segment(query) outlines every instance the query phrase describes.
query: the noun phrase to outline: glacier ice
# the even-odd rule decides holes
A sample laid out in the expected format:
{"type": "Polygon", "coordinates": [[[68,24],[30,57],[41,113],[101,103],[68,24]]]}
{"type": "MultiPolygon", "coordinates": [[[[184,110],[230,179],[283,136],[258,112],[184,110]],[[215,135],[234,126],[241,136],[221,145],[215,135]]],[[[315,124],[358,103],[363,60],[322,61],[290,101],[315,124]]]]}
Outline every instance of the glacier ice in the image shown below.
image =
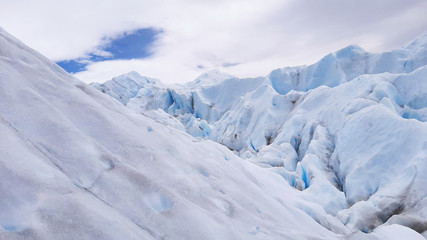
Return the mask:
{"type": "MultiPolygon", "coordinates": [[[[73,78],[52,62],[27,47],[4,31],[0,29],[0,164],[0,188],[2,195],[0,199],[0,239],[219,239],[276,239],[291,238],[297,235],[303,238],[339,239],[338,235],[327,230],[292,205],[298,202],[294,189],[283,183],[283,178],[237,157],[225,147],[211,141],[199,141],[183,131],[157,122],[162,120],[160,114],[153,113],[157,120],[135,112],[97,90],[73,78]],[[299,216],[296,220],[288,216],[299,216]]],[[[168,118],[165,123],[175,123],[168,118]]]]}
{"type": "MultiPolygon", "coordinates": [[[[426,81],[427,72],[427,35],[423,34],[400,49],[384,53],[369,53],[357,46],[352,45],[330,54],[311,66],[288,67],[274,70],[266,78],[241,79],[217,72],[208,73],[185,86],[172,86],[166,91],[172,91],[181,96],[165,107],[144,104],[145,100],[133,99],[130,108],[161,109],[177,117],[183,124],[187,132],[194,136],[212,140],[226,146],[240,156],[283,177],[290,185],[302,191],[301,197],[310,202],[320,204],[326,213],[333,217],[334,221],[323,221],[323,225],[338,232],[345,232],[339,224],[330,225],[337,219],[351,231],[370,232],[379,225],[396,223],[415,226],[425,225],[425,204],[423,199],[427,193],[420,183],[425,182],[426,162],[423,157],[427,149],[423,147],[426,141],[427,91],[426,81]],[[175,107],[172,112],[170,106],[175,106],[179,103],[180,114],[175,107]],[[205,80],[210,73],[213,81],[205,80]]],[[[320,219],[312,208],[301,207],[315,219],[320,219]]],[[[416,227],[421,234],[427,227],[416,227]]]]}
{"type": "Polygon", "coordinates": [[[134,72],[117,77],[105,83],[89,86],[70,76],[53,63],[0,29],[0,192],[0,239],[355,239],[423,239],[427,234],[427,163],[426,86],[427,67],[425,34],[402,48],[388,53],[371,54],[356,46],[350,46],[327,56],[314,65],[277,69],[265,77],[241,79],[216,71],[204,74],[194,81],[184,85],[167,85],[134,72]]]}

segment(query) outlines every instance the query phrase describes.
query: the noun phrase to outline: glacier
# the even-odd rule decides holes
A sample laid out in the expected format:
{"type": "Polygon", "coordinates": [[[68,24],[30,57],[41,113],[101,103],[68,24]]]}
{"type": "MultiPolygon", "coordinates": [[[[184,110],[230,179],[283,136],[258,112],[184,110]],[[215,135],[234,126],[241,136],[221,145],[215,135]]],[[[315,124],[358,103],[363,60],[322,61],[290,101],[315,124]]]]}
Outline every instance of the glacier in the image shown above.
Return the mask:
{"type": "MultiPolygon", "coordinates": [[[[427,33],[397,50],[379,54],[368,53],[358,46],[350,46],[328,55],[315,64],[308,66],[290,67],[274,70],[266,78],[241,79],[216,71],[208,72],[186,85],[163,86],[152,91],[153,87],[140,85],[140,92],[123,104],[145,115],[152,109],[173,116],[181,122],[180,129],[185,128],[192,136],[212,140],[226,146],[241,157],[279,174],[297,189],[304,190],[305,199],[314,203],[321,203],[323,210],[330,215],[337,218],[349,229],[369,232],[383,223],[398,223],[415,228],[420,232],[427,231],[425,192],[422,187],[426,180],[426,165],[425,156],[427,140],[425,132],[427,88],[425,78],[427,74],[427,33]],[[212,81],[205,80],[207,75],[211,75],[212,81]],[[163,100],[153,97],[164,96],[163,100]],[[155,92],[151,96],[146,92],[155,92]]],[[[133,78],[144,78],[133,73],[119,76],[125,84],[133,78]]],[[[111,84],[114,79],[93,87],[97,88],[111,84]]],[[[321,224],[329,228],[336,228],[326,222],[321,224]]]]}
{"type": "Polygon", "coordinates": [[[427,235],[427,109],[427,53],[427,33],[399,49],[388,53],[371,54],[356,46],[351,46],[329,55],[313,65],[278,69],[263,77],[242,79],[217,71],[208,72],[186,85],[169,85],[134,72],[122,75],[104,83],[86,85],[0,28],[0,209],[0,239],[354,239],[425,239],[427,235]]]}

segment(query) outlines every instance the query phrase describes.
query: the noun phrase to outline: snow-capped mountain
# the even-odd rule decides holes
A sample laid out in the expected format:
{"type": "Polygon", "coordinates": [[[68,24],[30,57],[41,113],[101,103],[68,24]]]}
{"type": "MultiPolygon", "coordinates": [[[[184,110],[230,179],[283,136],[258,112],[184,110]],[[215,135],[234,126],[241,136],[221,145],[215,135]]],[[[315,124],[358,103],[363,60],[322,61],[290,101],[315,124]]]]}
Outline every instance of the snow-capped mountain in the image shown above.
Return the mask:
{"type": "MultiPolygon", "coordinates": [[[[320,206],[315,210],[306,208],[306,213],[325,227],[335,232],[356,231],[369,232],[381,225],[397,223],[411,228],[426,235],[427,225],[427,191],[424,186],[427,182],[427,95],[427,32],[400,49],[380,54],[369,53],[357,46],[350,46],[328,55],[313,65],[278,69],[273,71],[266,78],[241,79],[226,75],[219,80],[207,81],[206,76],[218,76],[218,71],[205,74],[191,83],[183,86],[165,86],[154,88],[148,85],[140,85],[140,90],[124,104],[142,114],[149,115],[158,121],[168,114],[169,118],[175,117],[175,122],[169,119],[170,125],[185,130],[193,136],[212,140],[226,146],[241,157],[283,177],[289,185],[303,191],[304,199],[320,206]]],[[[115,83],[109,82],[94,86],[99,89],[115,83]]],[[[120,77],[125,82],[129,75],[125,74],[120,77]]]]}
{"type": "MultiPolygon", "coordinates": [[[[407,73],[364,75],[326,87],[314,87],[309,91],[278,92],[272,83],[271,76],[265,78],[243,79],[216,73],[207,76],[217,76],[215,80],[204,79],[191,86],[167,86],[156,80],[133,73],[119,77],[108,83],[95,85],[100,91],[75,79],[49,60],[32,50],[0,28],[0,239],[354,239],[423,239],[426,234],[426,163],[425,86],[426,66],[407,73]],[[211,141],[189,135],[184,129],[196,136],[203,136],[211,141]]],[[[419,45],[408,45],[419,52],[419,45]]],[[[412,58],[416,67],[420,61],[412,58]]]]}

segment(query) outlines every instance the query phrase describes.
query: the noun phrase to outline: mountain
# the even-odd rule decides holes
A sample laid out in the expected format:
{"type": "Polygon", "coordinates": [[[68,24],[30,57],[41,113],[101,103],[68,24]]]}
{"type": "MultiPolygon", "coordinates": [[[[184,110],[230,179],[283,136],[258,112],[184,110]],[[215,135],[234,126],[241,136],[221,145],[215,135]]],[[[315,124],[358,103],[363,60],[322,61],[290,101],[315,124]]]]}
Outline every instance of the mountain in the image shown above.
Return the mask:
{"type": "MultiPolygon", "coordinates": [[[[149,86],[141,86],[140,91],[124,105],[144,115],[150,114],[154,119],[173,118],[181,122],[172,124],[198,138],[212,140],[227,147],[240,157],[281,176],[293,187],[302,191],[304,199],[319,206],[318,210],[308,209],[304,211],[322,225],[335,232],[344,231],[339,224],[343,224],[346,230],[369,232],[383,225],[400,224],[427,235],[427,206],[425,185],[427,181],[427,57],[427,32],[400,49],[383,53],[369,53],[357,46],[352,45],[326,56],[311,66],[288,67],[272,71],[267,77],[243,79],[230,76],[211,81],[205,80],[206,74],[186,85],[163,86],[154,90],[149,86]]],[[[108,81],[102,85],[93,85],[97,88],[112,83],[108,81]]]]}
{"type": "MultiPolygon", "coordinates": [[[[294,150],[292,142],[279,144],[280,140],[286,141],[287,131],[281,131],[268,145],[249,154],[247,159],[243,159],[219,143],[194,137],[179,129],[178,119],[188,118],[208,126],[216,119],[222,119],[249,94],[254,98],[274,89],[267,85],[264,78],[250,79],[219,79],[217,84],[195,90],[180,86],[166,86],[153,79],[141,77],[134,73],[116,78],[115,83],[99,85],[100,91],[75,79],[58,66],[25,45],[0,28],[0,193],[0,239],[355,239],[423,239],[421,233],[425,234],[423,219],[425,208],[425,190],[422,186],[425,181],[425,123],[411,117],[423,118],[423,78],[426,68],[420,68],[408,74],[394,75],[388,74],[368,76],[332,88],[320,87],[306,93],[293,92],[277,97],[276,107],[283,108],[286,98],[293,98],[295,112],[308,111],[333,98],[336,91],[350,100],[353,95],[347,93],[348,89],[370,83],[373,92],[356,91],[377,98],[383,95],[382,102],[353,104],[344,120],[333,121],[335,128],[328,122],[317,124],[313,131],[312,138],[309,142],[303,129],[294,150]],[[292,163],[291,149],[303,159],[297,163],[297,171],[290,174],[295,177],[295,184],[290,184],[285,167],[275,167],[254,161],[262,152],[273,155],[281,147],[290,153],[277,152],[283,155],[283,160],[292,163]],[[146,102],[147,109],[166,103],[168,111],[174,112],[175,117],[169,115],[163,110],[146,110],[143,115],[125,106],[134,102],[146,102]],[[387,218],[386,211],[392,211],[391,217],[381,226],[372,225],[366,233],[356,230],[361,223],[368,223],[377,217],[387,218]],[[330,176],[335,172],[322,169],[322,156],[329,156],[336,170],[336,184],[341,186],[330,188],[330,176]],[[205,102],[198,102],[197,97],[203,100],[220,102],[207,112],[203,112],[205,102]],[[330,204],[319,201],[319,191],[331,194],[330,204]],[[396,106],[387,94],[399,94],[402,102],[396,106]],[[400,107],[409,113],[405,118],[393,111],[391,107],[400,107]],[[378,186],[378,190],[365,200],[365,190],[378,186]],[[394,206],[398,194],[403,205],[396,210],[394,206]],[[196,119],[196,105],[200,116],[211,116],[208,120],[196,119]],[[386,169],[381,169],[382,161],[393,159],[386,169]],[[358,183],[356,179],[374,181],[368,186],[358,183]],[[367,179],[359,169],[372,169],[367,179]],[[339,201],[348,197],[348,202],[343,210],[339,201]],[[390,85],[396,85],[405,92],[394,92],[390,85]],[[335,144],[332,155],[324,151],[335,144]],[[118,101],[101,91],[116,96],[118,101]],[[187,98],[193,99],[193,104],[186,102],[187,98]],[[377,150],[388,150],[380,154],[377,150]],[[419,88],[412,87],[415,82],[419,88]]],[[[298,113],[290,111],[288,117],[298,127],[298,113]]],[[[324,107],[310,113],[317,116],[326,111],[324,107]]],[[[328,106],[338,114],[340,108],[328,106]]]]}

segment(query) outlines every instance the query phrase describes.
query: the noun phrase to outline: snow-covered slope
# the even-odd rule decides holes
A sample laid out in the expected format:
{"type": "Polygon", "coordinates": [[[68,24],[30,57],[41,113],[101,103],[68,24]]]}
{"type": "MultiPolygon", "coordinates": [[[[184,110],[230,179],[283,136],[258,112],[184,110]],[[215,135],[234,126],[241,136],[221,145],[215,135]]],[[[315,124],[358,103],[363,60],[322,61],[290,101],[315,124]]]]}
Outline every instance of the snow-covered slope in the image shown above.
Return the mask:
{"type": "Polygon", "coordinates": [[[370,232],[380,226],[393,226],[397,223],[427,235],[427,143],[427,33],[423,35],[398,50],[379,54],[368,53],[359,47],[351,46],[328,55],[313,65],[273,70],[266,78],[243,79],[223,77],[220,81],[196,80],[185,86],[168,86],[163,88],[161,96],[169,96],[163,100],[152,101],[160,94],[143,94],[151,91],[151,87],[142,87],[136,96],[125,103],[128,107],[146,115],[150,109],[158,109],[150,115],[162,120],[167,112],[181,121],[182,125],[166,120],[172,125],[184,128],[193,136],[213,140],[226,146],[240,156],[282,177],[291,186],[302,191],[300,196],[307,201],[297,206],[328,229],[338,233],[359,231],[370,232]]]}
{"type": "MultiPolygon", "coordinates": [[[[415,231],[400,225],[392,225],[378,228],[372,234],[354,233],[344,225],[339,218],[326,214],[320,205],[307,198],[307,191],[299,191],[288,184],[286,179],[267,168],[260,167],[235,155],[225,147],[211,141],[201,141],[180,130],[160,124],[150,118],[134,112],[108,96],[73,78],[53,63],[24,45],[0,28],[0,239],[386,239],[390,236],[400,236],[407,239],[423,239],[415,231]]],[[[412,130],[419,130],[421,124],[412,120],[406,120],[411,122],[412,130]]],[[[413,180],[413,191],[418,190],[419,181],[413,180]]],[[[406,175],[422,170],[422,164],[419,170],[405,170],[406,175]]],[[[420,146],[416,143],[410,150],[417,150],[420,146]]],[[[423,134],[422,129],[415,134],[423,134]]]]}

